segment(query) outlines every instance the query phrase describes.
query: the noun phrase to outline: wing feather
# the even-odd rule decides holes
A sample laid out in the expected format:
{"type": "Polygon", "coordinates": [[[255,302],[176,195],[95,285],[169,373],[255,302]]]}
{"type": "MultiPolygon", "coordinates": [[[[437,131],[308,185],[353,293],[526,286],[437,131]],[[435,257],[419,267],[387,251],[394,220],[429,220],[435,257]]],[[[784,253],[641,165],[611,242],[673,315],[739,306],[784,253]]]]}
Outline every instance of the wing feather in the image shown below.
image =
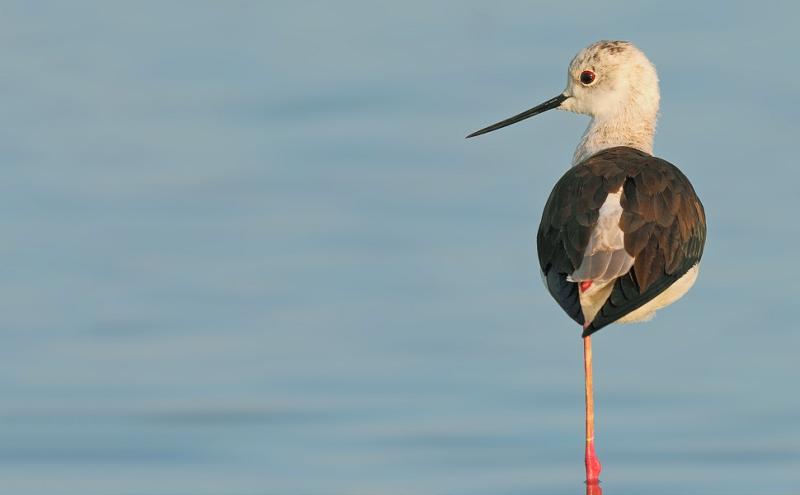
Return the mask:
{"type": "Polygon", "coordinates": [[[601,151],[566,172],[556,185],[546,203],[537,237],[539,260],[550,293],[576,322],[583,324],[576,281],[584,280],[614,280],[614,288],[583,334],[588,335],[637,309],[657,296],[700,261],[706,236],[705,214],[701,203],[688,179],[673,164],[626,146],[601,151]],[[600,211],[609,196],[621,191],[619,202],[622,211],[616,221],[623,237],[620,246],[609,235],[615,232],[607,226],[598,231],[598,224],[609,218],[600,211]]]}

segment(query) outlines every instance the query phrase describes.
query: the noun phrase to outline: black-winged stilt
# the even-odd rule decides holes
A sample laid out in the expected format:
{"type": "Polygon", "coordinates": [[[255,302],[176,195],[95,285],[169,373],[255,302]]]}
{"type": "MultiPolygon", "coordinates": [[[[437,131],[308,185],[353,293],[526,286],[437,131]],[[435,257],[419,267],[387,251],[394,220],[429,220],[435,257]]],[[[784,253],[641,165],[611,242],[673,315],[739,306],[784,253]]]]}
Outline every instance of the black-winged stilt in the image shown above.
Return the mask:
{"type": "Polygon", "coordinates": [[[585,459],[587,485],[597,485],[601,468],[594,446],[591,334],[614,322],[633,322],[649,320],[659,310],[682,297],[695,282],[706,236],[704,209],[690,182],[677,167],[651,154],[660,97],[656,69],[644,54],[631,43],[623,41],[599,41],[580,51],[569,65],[567,87],[561,94],[531,109],[466,136],[474,137],[512,124],[554,108],[585,114],[592,118],[574,154],[572,166],[555,185],[545,206],[537,238],[539,262],[545,286],[564,311],[583,328],[586,405],[586,440],[585,459]]]}

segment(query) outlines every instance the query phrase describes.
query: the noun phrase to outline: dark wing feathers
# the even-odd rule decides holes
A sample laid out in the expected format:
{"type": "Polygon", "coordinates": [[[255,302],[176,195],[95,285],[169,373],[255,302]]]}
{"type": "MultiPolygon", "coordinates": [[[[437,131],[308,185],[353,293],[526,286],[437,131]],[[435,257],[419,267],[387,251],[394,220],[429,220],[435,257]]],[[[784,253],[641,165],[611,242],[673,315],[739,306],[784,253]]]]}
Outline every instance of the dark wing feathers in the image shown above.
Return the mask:
{"type": "Polygon", "coordinates": [[[575,321],[580,325],[584,325],[584,318],[578,294],[578,284],[569,282],[562,276],[554,270],[552,270],[545,275],[546,284],[549,291],[564,311],[575,321]]]}
{"type": "Polygon", "coordinates": [[[635,258],[634,265],[626,275],[618,278],[608,299],[584,333],[588,335],[646,304],[676,281],[698,262],[702,255],[706,232],[704,209],[688,179],[674,165],[633,148],[617,147],[599,152],[571,169],[557,182],[545,206],[537,238],[540,266],[547,282],[548,290],[570,317],[582,325],[583,321],[576,283],[568,282],[565,278],[579,267],[592,232],[598,221],[599,210],[609,194],[623,188],[621,203],[623,210],[620,226],[624,233],[625,250],[635,258]]]}

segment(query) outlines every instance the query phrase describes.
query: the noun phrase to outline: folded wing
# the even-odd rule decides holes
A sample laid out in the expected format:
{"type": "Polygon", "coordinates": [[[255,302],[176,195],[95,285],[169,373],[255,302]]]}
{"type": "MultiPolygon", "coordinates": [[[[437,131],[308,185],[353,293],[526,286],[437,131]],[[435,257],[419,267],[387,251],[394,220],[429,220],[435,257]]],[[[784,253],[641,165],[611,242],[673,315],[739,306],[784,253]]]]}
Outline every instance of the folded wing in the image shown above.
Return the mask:
{"type": "Polygon", "coordinates": [[[706,233],[704,210],[689,181],[676,167],[665,161],[633,148],[615,147],[598,153],[567,171],[554,188],[545,206],[537,238],[540,265],[548,290],[570,317],[580,324],[584,324],[576,282],[584,280],[615,281],[605,303],[593,318],[583,334],[588,335],[644,305],[666,289],[700,261],[706,233]]]}

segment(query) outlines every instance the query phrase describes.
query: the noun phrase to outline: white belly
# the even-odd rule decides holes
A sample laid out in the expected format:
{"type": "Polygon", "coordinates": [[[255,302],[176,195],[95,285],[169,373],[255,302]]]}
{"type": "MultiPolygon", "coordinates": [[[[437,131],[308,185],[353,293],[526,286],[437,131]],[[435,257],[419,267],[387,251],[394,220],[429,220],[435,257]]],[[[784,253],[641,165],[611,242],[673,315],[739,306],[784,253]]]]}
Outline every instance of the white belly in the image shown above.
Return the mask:
{"type": "Polygon", "coordinates": [[[641,307],[618,320],[617,323],[628,323],[644,321],[648,321],[654,317],[656,311],[673,303],[686,294],[696,281],[699,271],[699,263],[690,269],[680,278],[663,292],[641,307]]]}
{"type": "MultiPolygon", "coordinates": [[[[699,272],[699,264],[689,269],[684,275],[660,294],[644,305],[616,321],[616,323],[627,323],[647,321],[653,318],[656,311],[673,303],[685,295],[695,282],[699,272]]],[[[605,303],[614,287],[615,280],[602,283],[595,283],[585,292],[579,292],[579,298],[585,321],[590,323],[605,303]]]]}

